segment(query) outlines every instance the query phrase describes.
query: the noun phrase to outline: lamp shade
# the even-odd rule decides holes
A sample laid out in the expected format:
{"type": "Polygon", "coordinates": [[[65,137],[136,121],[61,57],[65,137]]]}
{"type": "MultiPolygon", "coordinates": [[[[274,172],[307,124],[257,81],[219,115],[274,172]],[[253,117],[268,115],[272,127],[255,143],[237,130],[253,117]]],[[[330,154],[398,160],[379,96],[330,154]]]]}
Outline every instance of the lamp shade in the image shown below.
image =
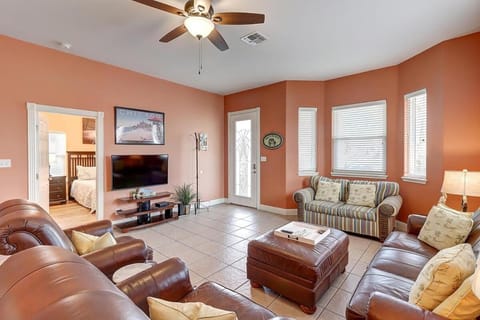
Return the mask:
{"type": "Polygon", "coordinates": [[[210,19],[200,16],[191,16],[187,18],[186,18],[184,22],[185,27],[186,27],[190,34],[199,39],[203,38],[208,36],[214,28],[214,24],[213,23],[210,19]]]}
{"type": "Polygon", "coordinates": [[[445,171],[444,178],[441,190],[442,193],[458,195],[462,195],[480,197],[480,172],[470,172],[466,170],[461,171],[445,171]]]}

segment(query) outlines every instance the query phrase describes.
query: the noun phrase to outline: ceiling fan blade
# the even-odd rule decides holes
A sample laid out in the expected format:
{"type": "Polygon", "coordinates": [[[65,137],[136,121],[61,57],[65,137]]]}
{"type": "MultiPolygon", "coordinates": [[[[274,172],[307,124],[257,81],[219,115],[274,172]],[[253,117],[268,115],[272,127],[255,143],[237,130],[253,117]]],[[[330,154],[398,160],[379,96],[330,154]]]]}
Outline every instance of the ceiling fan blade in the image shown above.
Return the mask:
{"type": "Polygon", "coordinates": [[[230,49],[229,48],[226,42],[220,33],[215,29],[214,28],[208,37],[208,38],[220,51],[224,51],[228,49],[230,49]]]}
{"type": "Polygon", "coordinates": [[[219,24],[237,25],[250,24],[257,24],[264,23],[265,18],[264,14],[249,13],[235,12],[226,12],[224,13],[218,13],[213,16],[213,22],[219,24]]]}
{"type": "Polygon", "coordinates": [[[174,29],[168,33],[159,40],[161,42],[169,42],[182,35],[187,31],[186,27],[183,24],[178,27],[174,29]]]}
{"type": "Polygon", "coordinates": [[[197,10],[202,13],[206,13],[209,12],[211,5],[211,0],[194,0],[194,7],[197,10]]]}
{"type": "Polygon", "coordinates": [[[153,0],[132,0],[137,2],[154,8],[168,12],[177,15],[186,16],[187,14],[184,10],[153,0]]]}

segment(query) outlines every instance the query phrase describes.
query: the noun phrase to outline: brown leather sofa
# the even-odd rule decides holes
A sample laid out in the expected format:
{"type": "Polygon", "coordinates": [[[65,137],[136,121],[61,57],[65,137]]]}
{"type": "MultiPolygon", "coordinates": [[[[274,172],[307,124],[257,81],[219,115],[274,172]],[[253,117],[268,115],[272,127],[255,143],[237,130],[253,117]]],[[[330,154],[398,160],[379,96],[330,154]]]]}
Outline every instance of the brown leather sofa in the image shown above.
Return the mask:
{"type": "Polygon", "coordinates": [[[212,282],[205,283],[195,289],[191,285],[185,264],[177,258],[173,258],[154,266],[150,269],[120,283],[117,287],[91,264],[68,250],[52,246],[38,246],[18,253],[8,258],[0,267],[0,319],[72,319],[132,320],[141,319],[148,319],[147,295],[174,301],[200,301],[216,307],[236,311],[239,320],[247,320],[282,319],[263,307],[241,295],[212,282]]]}
{"type": "MultiPolygon", "coordinates": [[[[346,309],[346,320],[361,320],[365,319],[374,320],[387,319],[391,320],[418,319],[438,320],[444,318],[407,302],[411,288],[423,267],[438,251],[438,250],[417,239],[419,233],[427,217],[419,215],[410,215],[407,222],[407,232],[393,231],[384,242],[382,248],[377,252],[357,286],[346,309]]],[[[480,210],[473,215],[474,224],[466,242],[471,244],[477,258],[480,251],[480,210]]]]}
{"type": "MultiPolygon", "coordinates": [[[[11,255],[29,248],[40,245],[51,245],[63,248],[76,253],[76,250],[70,239],[73,230],[100,236],[107,232],[112,232],[112,224],[110,220],[98,221],[69,229],[62,230],[44,209],[34,203],[21,199],[13,199],[0,204],[0,255],[11,255]]],[[[102,271],[110,280],[113,273],[121,267],[132,263],[148,261],[152,259],[153,253],[152,249],[147,246],[143,240],[133,238],[129,236],[116,237],[117,244],[113,246],[83,255],[82,257],[89,261],[102,271]]]]}

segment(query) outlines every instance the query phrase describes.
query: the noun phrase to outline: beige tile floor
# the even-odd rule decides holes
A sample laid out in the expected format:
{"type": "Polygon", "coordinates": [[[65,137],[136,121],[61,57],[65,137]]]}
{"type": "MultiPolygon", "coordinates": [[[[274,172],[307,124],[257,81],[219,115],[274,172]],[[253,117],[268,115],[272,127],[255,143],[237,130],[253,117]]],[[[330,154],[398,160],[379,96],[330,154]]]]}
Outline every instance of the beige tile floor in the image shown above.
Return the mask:
{"type": "Polygon", "coordinates": [[[268,213],[248,208],[230,205],[220,205],[200,210],[197,215],[191,214],[186,216],[182,216],[176,221],[128,233],[131,235],[145,240],[154,250],[154,260],[160,262],[174,256],[180,257],[188,266],[192,283],[196,285],[208,280],[215,281],[250,298],[256,302],[268,308],[278,315],[292,317],[297,319],[336,320],[345,319],[345,307],[367,265],[380,247],[380,242],[356,236],[350,235],[349,260],[345,273],[339,276],[332,286],[317,303],[317,311],[312,315],[306,315],[293,303],[268,289],[260,289],[252,288],[246,276],[246,265],[247,245],[249,240],[267,231],[280,226],[295,218],[268,213]]]}

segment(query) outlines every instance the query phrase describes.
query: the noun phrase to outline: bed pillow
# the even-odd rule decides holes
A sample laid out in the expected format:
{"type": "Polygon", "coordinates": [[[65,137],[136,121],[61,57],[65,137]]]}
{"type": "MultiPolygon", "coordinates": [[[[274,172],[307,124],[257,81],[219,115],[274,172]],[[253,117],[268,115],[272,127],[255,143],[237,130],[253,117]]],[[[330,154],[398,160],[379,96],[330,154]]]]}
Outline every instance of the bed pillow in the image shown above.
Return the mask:
{"type": "Polygon", "coordinates": [[[212,307],[200,302],[188,302],[184,303],[167,301],[159,298],[147,297],[149,308],[149,314],[152,320],[176,319],[183,320],[237,320],[236,312],[228,311],[212,307]]]}
{"type": "Polygon", "coordinates": [[[95,180],[96,178],[96,167],[91,167],[77,166],[77,178],[80,180],[95,180]]]}
{"type": "Polygon", "coordinates": [[[357,184],[351,183],[349,187],[349,193],[347,201],[347,204],[363,206],[371,207],[375,207],[376,184],[357,184]]]}
{"type": "Polygon", "coordinates": [[[73,229],[72,234],[72,242],[79,255],[83,255],[91,252],[111,246],[117,243],[115,239],[112,234],[108,232],[99,237],[85,233],[80,232],[73,229]]]}
{"type": "Polygon", "coordinates": [[[457,244],[464,243],[470,232],[473,225],[473,221],[471,217],[461,213],[457,213],[453,210],[448,208],[437,206],[433,206],[428,215],[424,224],[419,232],[418,239],[439,250],[457,245],[457,244]]]}
{"type": "Polygon", "coordinates": [[[334,202],[338,202],[339,200],[341,184],[340,183],[323,181],[319,180],[317,186],[317,190],[315,196],[315,200],[320,200],[334,202]]]}
{"type": "Polygon", "coordinates": [[[466,278],[473,274],[475,270],[475,257],[471,245],[467,243],[441,250],[427,262],[421,271],[411,289],[408,302],[419,306],[427,310],[431,311],[441,304],[447,298],[459,288],[466,278]]]}

